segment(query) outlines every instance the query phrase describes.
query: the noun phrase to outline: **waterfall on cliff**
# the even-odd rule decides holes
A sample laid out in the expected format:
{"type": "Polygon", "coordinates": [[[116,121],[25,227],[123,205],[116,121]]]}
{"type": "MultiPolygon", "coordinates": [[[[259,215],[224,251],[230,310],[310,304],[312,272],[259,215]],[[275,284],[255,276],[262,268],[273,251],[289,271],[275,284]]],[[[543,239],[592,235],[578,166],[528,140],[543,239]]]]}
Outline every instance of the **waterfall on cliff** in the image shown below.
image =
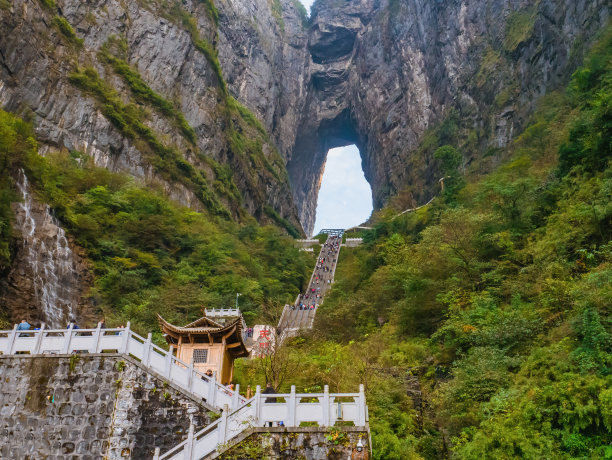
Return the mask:
{"type": "Polygon", "coordinates": [[[48,327],[63,327],[69,318],[75,314],[73,300],[75,299],[77,275],[73,260],[73,255],[64,231],[60,226],[55,217],[51,215],[49,206],[39,204],[33,199],[29,190],[29,184],[25,173],[21,169],[17,185],[23,201],[18,204],[16,220],[16,226],[21,229],[24,241],[25,259],[27,266],[22,268],[31,275],[34,289],[34,297],[48,327]]]}

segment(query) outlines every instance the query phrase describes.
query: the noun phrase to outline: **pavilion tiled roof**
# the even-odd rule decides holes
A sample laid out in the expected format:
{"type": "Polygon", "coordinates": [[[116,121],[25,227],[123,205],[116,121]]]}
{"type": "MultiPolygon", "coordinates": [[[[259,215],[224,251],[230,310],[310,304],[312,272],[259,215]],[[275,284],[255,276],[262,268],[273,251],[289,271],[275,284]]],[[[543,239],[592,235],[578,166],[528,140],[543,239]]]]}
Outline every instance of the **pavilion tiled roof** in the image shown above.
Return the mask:
{"type": "Polygon", "coordinates": [[[188,337],[191,342],[197,336],[207,336],[212,344],[213,337],[225,336],[230,343],[237,344],[228,350],[235,357],[248,356],[248,352],[244,343],[242,335],[242,318],[240,317],[230,323],[223,325],[216,322],[207,317],[203,317],[187,325],[182,327],[171,324],[158,314],[158,321],[164,333],[166,333],[166,340],[171,344],[175,344],[179,336],[188,337]]]}
{"type": "Polygon", "coordinates": [[[206,317],[203,317],[187,325],[182,327],[174,325],[165,320],[162,316],[158,314],[158,320],[162,329],[167,329],[170,331],[180,334],[196,334],[200,333],[204,334],[213,333],[222,333],[228,331],[237,324],[239,330],[242,330],[240,318],[238,318],[234,321],[225,325],[220,324],[206,317]]]}
{"type": "Polygon", "coordinates": [[[200,328],[204,327],[217,328],[221,328],[225,327],[222,324],[218,323],[207,317],[203,317],[191,323],[190,323],[185,326],[182,327],[185,328],[200,328]]]}

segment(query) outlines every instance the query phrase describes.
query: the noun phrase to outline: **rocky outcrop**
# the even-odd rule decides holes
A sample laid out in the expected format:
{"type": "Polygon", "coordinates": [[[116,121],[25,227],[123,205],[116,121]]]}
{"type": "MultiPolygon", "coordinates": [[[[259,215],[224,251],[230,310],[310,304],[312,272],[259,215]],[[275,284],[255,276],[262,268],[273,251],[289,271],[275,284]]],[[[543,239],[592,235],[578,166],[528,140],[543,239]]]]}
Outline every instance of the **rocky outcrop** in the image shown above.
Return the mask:
{"type": "Polygon", "coordinates": [[[320,0],[315,3],[309,37],[308,94],[295,145],[287,164],[302,225],[310,233],[315,222],[316,201],[327,150],[334,147],[355,143],[360,149],[365,176],[372,187],[375,209],[381,207],[389,197],[405,187],[410,187],[416,204],[426,201],[434,194],[439,172],[431,151],[417,149],[427,130],[446,120],[448,131],[441,137],[462,147],[466,166],[488,150],[505,146],[524,123],[538,97],[567,80],[581,59],[582,48],[608,20],[611,5],[604,0],[583,1],[565,0],[516,1],[502,0],[471,0],[436,2],[421,0],[357,0],[349,2],[320,0]]]}

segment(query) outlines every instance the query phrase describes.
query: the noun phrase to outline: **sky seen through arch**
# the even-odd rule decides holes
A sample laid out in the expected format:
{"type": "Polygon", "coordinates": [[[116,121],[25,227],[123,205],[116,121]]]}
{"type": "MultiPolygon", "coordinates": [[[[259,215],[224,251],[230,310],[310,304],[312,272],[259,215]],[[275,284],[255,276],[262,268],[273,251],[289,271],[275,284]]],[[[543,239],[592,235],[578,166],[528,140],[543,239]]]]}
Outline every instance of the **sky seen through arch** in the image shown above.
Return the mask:
{"type": "Polygon", "coordinates": [[[363,173],[359,151],[355,145],[332,149],[328,152],[320,190],[318,197],[314,235],[324,228],[349,228],[362,223],[368,219],[373,209],[371,188],[363,173]]]}

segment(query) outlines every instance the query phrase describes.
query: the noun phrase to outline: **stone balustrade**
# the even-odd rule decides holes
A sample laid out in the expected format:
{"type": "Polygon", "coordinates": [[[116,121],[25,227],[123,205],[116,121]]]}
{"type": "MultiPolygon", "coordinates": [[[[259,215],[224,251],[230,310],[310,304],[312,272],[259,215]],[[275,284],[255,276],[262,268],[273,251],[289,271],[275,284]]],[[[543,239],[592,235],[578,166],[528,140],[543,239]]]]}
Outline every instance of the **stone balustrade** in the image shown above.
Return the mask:
{"type": "Polygon", "coordinates": [[[217,451],[222,451],[231,444],[233,439],[249,428],[271,426],[284,426],[290,429],[306,424],[322,427],[332,427],[338,422],[345,424],[352,423],[357,427],[367,427],[368,415],[363,385],[360,385],[360,393],[348,393],[330,394],[326,385],[323,393],[296,393],[295,385],[291,387],[291,392],[287,394],[262,394],[258,386],[254,397],[232,412],[226,406],[220,419],[195,434],[192,426],[186,440],[161,456],[157,448],[154,460],[185,460],[200,459],[217,451]],[[273,397],[277,402],[267,402],[273,397]]]}
{"type": "Polygon", "coordinates": [[[233,316],[237,317],[241,316],[241,311],[237,308],[214,308],[212,309],[205,309],[205,316],[210,318],[215,317],[229,317],[233,316]]]}
{"type": "Polygon", "coordinates": [[[262,394],[259,385],[254,397],[248,401],[239,394],[239,385],[234,392],[219,384],[214,377],[210,378],[194,370],[193,366],[182,361],[174,356],[172,346],[168,352],[151,343],[151,333],[146,339],[131,331],[129,322],[125,328],[103,329],[99,326],[95,329],[47,329],[43,326],[40,330],[18,330],[17,325],[11,330],[0,331],[0,354],[24,356],[110,353],[126,354],[139,361],[142,365],[191,394],[204,400],[210,406],[223,410],[220,419],[195,434],[191,424],[188,439],[161,456],[158,449],[155,458],[175,460],[201,458],[226,445],[246,430],[253,427],[275,426],[298,427],[303,423],[326,427],[332,426],[338,422],[351,423],[360,428],[367,425],[368,417],[363,384],[358,393],[348,393],[330,394],[327,386],[322,394],[297,394],[293,385],[289,394],[262,394]],[[265,402],[275,397],[277,402],[265,402]]]}
{"type": "Polygon", "coordinates": [[[194,369],[192,364],[188,364],[173,355],[173,347],[166,351],[152,343],[150,333],[146,339],[131,331],[129,322],[126,328],[103,329],[99,326],[95,329],[69,329],[51,330],[43,327],[39,330],[17,330],[17,325],[11,331],[0,331],[0,354],[9,355],[35,355],[85,353],[117,353],[130,355],[142,364],[188,392],[204,400],[210,406],[219,410],[226,405],[233,409],[247,401],[236,392],[218,383],[214,377],[208,377],[194,369]]]}

